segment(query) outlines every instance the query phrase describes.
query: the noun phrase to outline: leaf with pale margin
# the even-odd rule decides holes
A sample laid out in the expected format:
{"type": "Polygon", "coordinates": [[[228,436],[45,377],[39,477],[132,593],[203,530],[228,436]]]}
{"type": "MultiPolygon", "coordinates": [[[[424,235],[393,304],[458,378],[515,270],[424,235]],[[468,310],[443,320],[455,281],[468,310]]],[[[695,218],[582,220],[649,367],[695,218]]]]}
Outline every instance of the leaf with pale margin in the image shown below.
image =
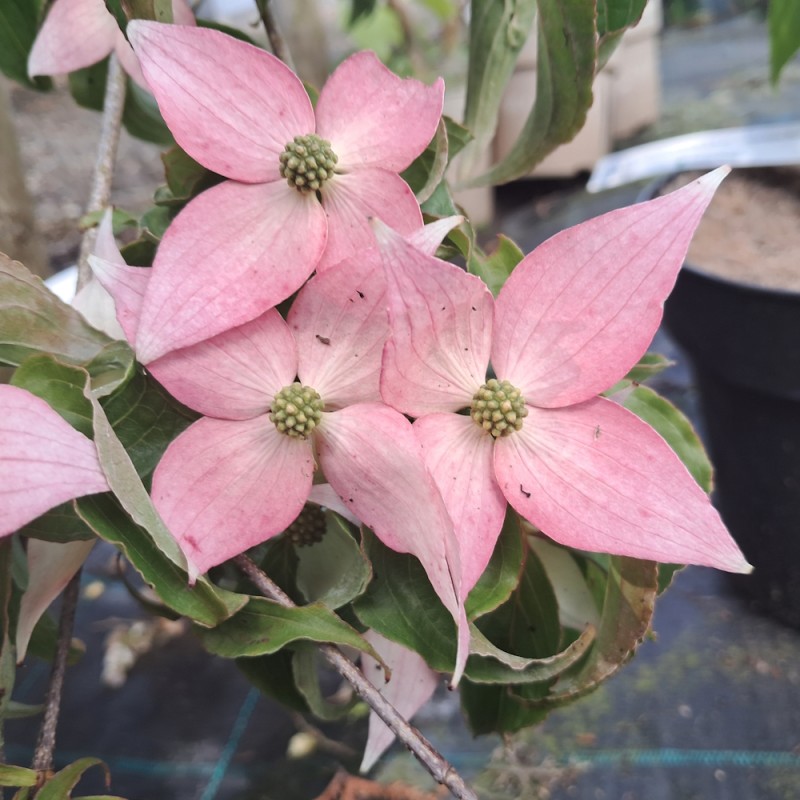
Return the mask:
{"type": "Polygon", "coordinates": [[[292,662],[294,654],[291,648],[285,648],[274,654],[254,657],[245,657],[234,659],[238,668],[252,685],[265,695],[273,698],[288,708],[304,713],[310,711],[308,704],[295,685],[292,662]]]}
{"type": "Polygon", "coordinates": [[[601,619],[594,644],[577,675],[561,678],[555,691],[535,702],[535,706],[544,709],[565,705],[594,690],[599,684],[613,675],[630,659],[650,628],[658,586],[657,564],[653,562],[618,556],[611,556],[601,619]]]}
{"type": "Polygon", "coordinates": [[[531,31],[537,7],[535,0],[473,0],[471,6],[469,40],[469,62],[467,78],[467,92],[464,123],[475,138],[462,166],[466,174],[471,171],[475,158],[487,148],[495,133],[499,109],[505,88],[513,71],[517,58],[531,31]]]}
{"type": "Polygon", "coordinates": [[[557,0],[538,0],[538,49],[536,98],[532,109],[517,140],[503,160],[486,173],[468,182],[469,186],[477,186],[504,183],[526,175],[541,161],[560,144],[570,141],[582,128],[593,99],[592,88],[596,65],[596,50],[595,5],[593,0],[574,0],[567,4],[557,0]]]}
{"type": "Polygon", "coordinates": [[[77,364],[89,362],[114,341],[105,334],[91,327],[79,312],[63,302],[45,286],[41,279],[34,275],[21,264],[0,253],[0,362],[17,367],[29,356],[39,353],[50,353],[63,360],[77,364]]]}
{"type": "Polygon", "coordinates": [[[97,758],[87,757],[82,758],[63,768],[45,783],[35,796],[35,800],[65,800],[71,797],[71,793],[85,772],[92,767],[100,765],[105,773],[106,785],[111,781],[108,769],[104,762],[97,758]]]}
{"type": "Polygon", "coordinates": [[[5,764],[0,764],[0,786],[7,787],[26,787],[35,786],[39,776],[35,770],[23,767],[5,764]]]}
{"type": "Polygon", "coordinates": [[[520,261],[524,258],[524,254],[515,242],[505,235],[499,234],[496,248],[490,254],[485,255],[473,249],[474,257],[468,260],[470,272],[479,276],[486,283],[492,294],[496,297],[508,278],[520,261]]]}
{"type": "Polygon", "coordinates": [[[657,353],[648,352],[641,358],[637,364],[632,367],[625,377],[609,389],[602,393],[605,396],[610,397],[634,384],[639,384],[657,375],[666,369],[675,365],[675,362],[657,353]]]}
{"type": "Polygon", "coordinates": [[[783,69],[800,48],[800,2],[796,0],[770,0],[768,8],[768,23],[770,50],[770,77],[772,84],[776,85],[783,69]]]}
{"type": "Polygon", "coordinates": [[[232,616],[248,602],[249,596],[226,591],[217,587],[205,578],[198,579],[193,586],[189,585],[186,571],[164,556],[149,534],[129,518],[112,495],[105,494],[80,498],[74,502],[79,516],[96,535],[117,547],[168,607],[202,625],[213,626],[232,616]]]}
{"type": "Polygon", "coordinates": [[[366,590],[372,576],[371,566],[349,529],[349,524],[333,512],[327,512],[326,517],[326,532],[321,541],[309,546],[296,548],[298,562],[296,576],[297,585],[307,602],[320,602],[332,609],[336,609],[352,601],[366,590]]]}
{"type": "Polygon", "coordinates": [[[214,628],[201,632],[201,637],[207,650],[213,654],[228,658],[268,655],[277,652],[287,645],[299,641],[310,641],[320,643],[330,643],[353,647],[380,660],[373,648],[357,631],[320,603],[304,606],[286,607],[265,598],[251,597],[249,603],[234,616],[214,628]]]}

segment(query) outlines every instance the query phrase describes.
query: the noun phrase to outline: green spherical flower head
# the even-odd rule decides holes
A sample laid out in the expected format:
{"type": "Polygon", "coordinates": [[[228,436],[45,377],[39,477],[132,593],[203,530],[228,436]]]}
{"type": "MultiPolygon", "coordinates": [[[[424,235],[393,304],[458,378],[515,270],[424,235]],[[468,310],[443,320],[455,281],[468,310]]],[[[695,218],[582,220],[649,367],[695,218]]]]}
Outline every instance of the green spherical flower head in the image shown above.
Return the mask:
{"type": "Polygon", "coordinates": [[[474,395],[470,408],[470,415],[474,422],[493,437],[497,438],[508,435],[522,428],[524,418],[528,413],[524,398],[519,390],[507,381],[500,381],[494,378],[487,381],[474,395]]]}
{"type": "Polygon", "coordinates": [[[334,173],[338,159],[331,147],[330,142],[314,134],[308,134],[294,137],[293,141],[288,143],[280,158],[280,174],[292,186],[301,192],[317,192],[334,173]]]}
{"type": "Polygon", "coordinates": [[[289,526],[286,530],[286,534],[295,546],[299,547],[310,546],[321,541],[326,533],[326,521],[325,514],[319,506],[307,504],[296,519],[289,526]]]}
{"type": "Polygon", "coordinates": [[[275,395],[270,413],[270,419],[279,431],[294,438],[306,439],[320,422],[323,402],[320,396],[314,389],[304,386],[298,381],[288,386],[283,388],[275,395]]]}

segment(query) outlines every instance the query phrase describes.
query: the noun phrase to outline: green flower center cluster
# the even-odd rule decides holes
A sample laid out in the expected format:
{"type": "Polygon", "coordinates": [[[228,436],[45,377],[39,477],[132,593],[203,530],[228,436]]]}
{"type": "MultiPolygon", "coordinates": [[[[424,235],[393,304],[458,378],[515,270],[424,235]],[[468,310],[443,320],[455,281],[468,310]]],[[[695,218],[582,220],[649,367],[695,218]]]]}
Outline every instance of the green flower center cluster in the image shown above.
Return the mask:
{"type": "Polygon", "coordinates": [[[269,417],[279,431],[294,438],[306,439],[320,422],[323,402],[320,396],[313,388],[303,386],[299,381],[283,388],[275,395],[269,417]]]}
{"type": "Polygon", "coordinates": [[[495,379],[490,379],[474,394],[470,408],[470,415],[474,422],[495,438],[506,436],[522,428],[524,418],[528,413],[523,396],[520,391],[507,381],[499,381],[495,379]]]}
{"type": "Polygon", "coordinates": [[[326,521],[325,514],[319,506],[307,504],[296,519],[289,526],[286,530],[286,534],[295,546],[302,547],[312,545],[321,541],[326,533],[326,521]]]}
{"type": "Polygon", "coordinates": [[[301,192],[317,192],[329,178],[333,175],[338,158],[331,148],[330,142],[314,134],[294,136],[293,141],[288,143],[280,158],[280,174],[292,186],[301,192]]]}

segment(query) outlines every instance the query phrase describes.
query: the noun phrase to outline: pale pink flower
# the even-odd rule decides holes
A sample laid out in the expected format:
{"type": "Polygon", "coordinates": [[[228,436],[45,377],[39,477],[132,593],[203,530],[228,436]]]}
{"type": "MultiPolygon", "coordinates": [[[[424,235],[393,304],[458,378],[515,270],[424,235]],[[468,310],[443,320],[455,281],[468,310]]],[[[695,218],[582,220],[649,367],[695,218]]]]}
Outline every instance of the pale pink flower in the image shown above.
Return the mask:
{"type": "Polygon", "coordinates": [[[456,267],[420,253],[390,231],[379,228],[387,279],[392,336],[385,349],[381,387],[384,400],[415,419],[414,427],[453,521],[461,549],[461,593],[468,592],[486,567],[502,524],[507,503],[551,538],[570,547],[668,562],[709,565],[733,572],[751,569],[703,492],[665,441],[641,420],[613,401],[596,396],[622,378],[644,353],[661,321],[663,302],[672,287],[696,225],[727,169],[721,169],[666,197],[606,214],[556,235],[522,260],[494,301],[483,282],[456,267]],[[486,380],[490,361],[497,382],[486,380]]]}
{"type": "Polygon", "coordinates": [[[379,401],[379,373],[382,350],[388,333],[384,277],[370,265],[354,258],[312,278],[296,298],[285,322],[274,308],[241,326],[156,360],[147,367],[173,396],[204,415],[171,443],[153,475],[152,496],[157,510],[186,555],[192,577],[283,531],[297,517],[310,495],[317,463],[347,510],[375,532],[388,547],[418,556],[440,598],[458,623],[460,635],[456,679],[466,660],[469,632],[454,575],[458,575],[458,553],[450,521],[441,498],[424,465],[421,448],[407,419],[379,401]]]}
{"type": "MultiPolygon", "coordinates": [[[[108,10],[103,0],[55,0],[35,40],[28,59],[28,72],[30,76],[63,74],[87,67],[104,59],[112,52],[116,53],[122,66],[131,78],[144,89],[148,88],[137,59],[114,17],[108,10]]],[[[195,21],[193,13],[185,0],[172,0],[173,19],[176,24],[193,25],[195,21]]]]}
{"type": "Polygon", "coordinates": [[[165,120],[179,145],[202,165],[230,179],[194,198],[171,224],[162,240],[142,310],[136,349],[143,363],[251,320],[298,289],[316,266],[320,272],[374,242],[367,218],[375,215],[403,234],[422,226],[421,212],[412,191],[398,174],[423,151],[434,135],[442,111],[443,81],[430,86],[394,75],[370,52],[357,53],[341,64],[322,89],[315,111],[301,81],[280,61],[264,51],[213,30],[135,21],[128,26],[128,34],[165,120]],[[314,165],[309,160],[317,147],[314,165]]]}
{"type": "Polygon", "coordinates": [[[27,391],[10,385],[0,385],[0,506],[0,536],[8,535],[55,506],[75,498],[106,491],[109,487],[99,463],[94,443],[67,422],[43,400],[27,391]]]}

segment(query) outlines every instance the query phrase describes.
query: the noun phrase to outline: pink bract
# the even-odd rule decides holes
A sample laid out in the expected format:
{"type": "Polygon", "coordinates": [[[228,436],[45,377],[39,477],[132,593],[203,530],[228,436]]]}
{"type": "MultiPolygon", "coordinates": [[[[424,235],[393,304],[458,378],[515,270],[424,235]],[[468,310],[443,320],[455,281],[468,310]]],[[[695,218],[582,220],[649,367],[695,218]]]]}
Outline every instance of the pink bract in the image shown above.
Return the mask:
{"type": "MultiPolygon", "coordinates": [[[[55,0],[35,40],[28,59],[28,72],[30,76],[63,74],[87,67],[104,59],[112,52],[116,52],[122,66],[132,79],[144,89],[148,88],[137,59],[113,16],[108,10],[103,0],[55,0]]],[[[173,19],[176,24],[194,25],[194,15],[185,0],[172,0],[173,19]]]]}
{"type": "Polygon", "coordinates": [[[0,385],[0,511],[0,536],[10,534],[50,509],[68,500],[109,490],[97,457],[94,443],[68,423],[43,400],[27,391],[10,385],[0,385]]]}
{"type": "Polygon", "coordinates": [[[213,30],[137,21],[128,26],[128,34],[166,122],[181,147],[201,164],[229,179],[194,199],[173,222],[161,243],[142,308],[136,348],[144,363],[252,320],[297,290],[316,267],[320,272],[375,242],[367,219],[374,215],[403,234],[422,227],[421,211],[410,189],[397,174],[422,152],[434,135],[442,111],[443,81],[430,86],[394,75],[370,52],[357,53],[343,62],[324,85],[315,112],[300,80],[276,58],[262,50],[213,30]],[[334,172],[317,191],[300,191],[280,175],[280,156],[295,137],[311,135],[328,140],[338,159],[334,172]]]}
{"type": "Polygon", "coordinates": [[[385,349],[381,389],[385,401],[412,417],[431,471],[453,519],[460,546],[462,598],[472,588],[488,562],[501,527],[507,503],[551,538],[571,547],[673,563],[694,563],[742,573],[751,569],[706,496],[665,441],[643,421],[615,403],[596,395],[624,377],[646,350],[661,320],[663,303],[673,285],[693,232],[716,187],[728,171],[722,168],[665,197],[603,215],[554,236],[521,261],[495,300],[478,278],[418,251],[386,228],[378,228],[387,280],[392,336],[385,349]],[[471,408],[474,394],[486,383],[489,363],[498,379],[510,382],[523,395],[527,412],[520,429],[494,438],[468,416],[452,412],[471,408]]]}

